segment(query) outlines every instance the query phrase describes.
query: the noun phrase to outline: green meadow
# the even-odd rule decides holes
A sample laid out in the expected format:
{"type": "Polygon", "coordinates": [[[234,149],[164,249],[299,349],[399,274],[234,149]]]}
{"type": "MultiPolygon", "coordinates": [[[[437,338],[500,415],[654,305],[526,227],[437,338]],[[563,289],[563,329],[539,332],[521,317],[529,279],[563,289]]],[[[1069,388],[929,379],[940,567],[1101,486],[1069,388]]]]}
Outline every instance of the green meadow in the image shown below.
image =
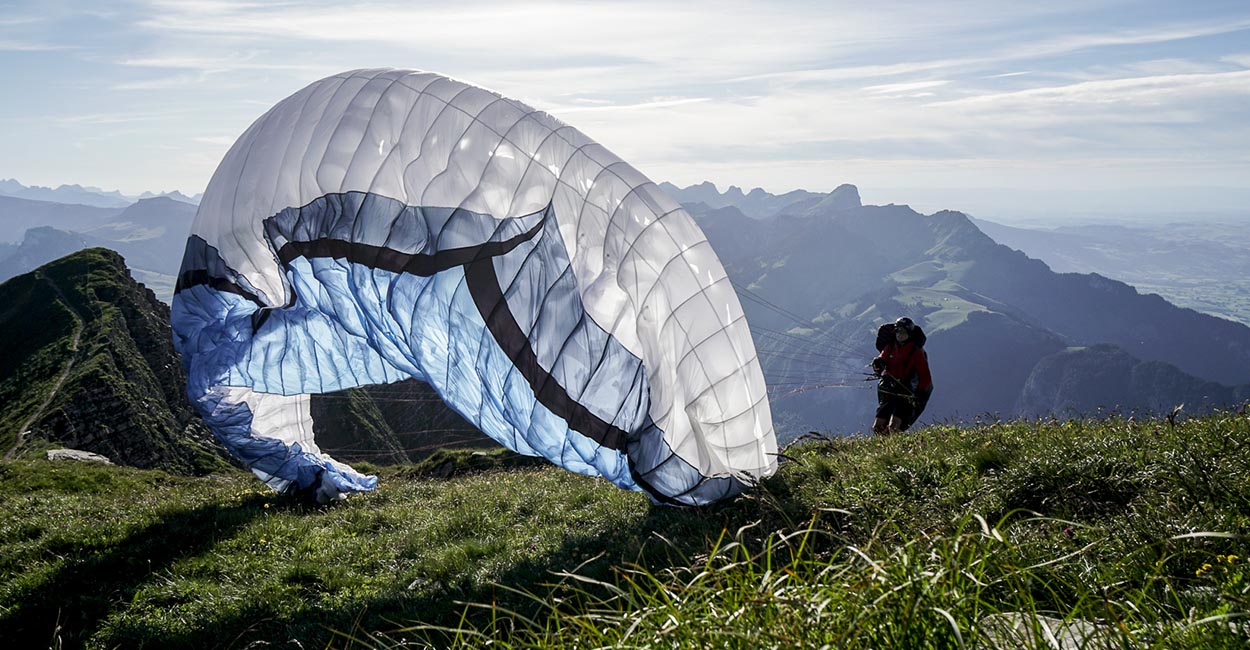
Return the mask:
{"type": "Polygon", "coordinates": [[[694,647],[977,648],[1003,647],[1245,648],[1250,638],[1250,416],[1230,412],[1194,419],[1003,422],[940,426],[889,438],[809,438],[785,448],[780,471],[748,495],[715,507],[687,510],[652,506],[643,495],[497,452],[442,454],[426,466],[376,467],[382,487],[327,508],[310,507],[271,492],[248,474],[231,472],[198,478],[102,465],[18,459],[0,465],[0,635],[7,647],[110,648],[694,647]]]}

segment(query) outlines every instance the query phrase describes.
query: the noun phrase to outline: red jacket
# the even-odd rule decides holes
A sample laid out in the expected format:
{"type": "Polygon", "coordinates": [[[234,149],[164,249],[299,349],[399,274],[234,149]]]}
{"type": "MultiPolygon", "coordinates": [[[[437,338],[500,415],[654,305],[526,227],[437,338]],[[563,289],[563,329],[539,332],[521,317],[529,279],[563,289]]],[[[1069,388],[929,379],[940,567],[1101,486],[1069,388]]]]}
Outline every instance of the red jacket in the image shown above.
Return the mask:
{"type": "Polygon", "coordinates": [[[927,355],[923,349],[909,341],[904,343],[891,342],[881,351],[879,358],[884,359],[886,366],[886,374],[902,382],[909,387],[913,387],[917,392],[926,393],[932,389],[932,381],[927,361],[927,355]]]}

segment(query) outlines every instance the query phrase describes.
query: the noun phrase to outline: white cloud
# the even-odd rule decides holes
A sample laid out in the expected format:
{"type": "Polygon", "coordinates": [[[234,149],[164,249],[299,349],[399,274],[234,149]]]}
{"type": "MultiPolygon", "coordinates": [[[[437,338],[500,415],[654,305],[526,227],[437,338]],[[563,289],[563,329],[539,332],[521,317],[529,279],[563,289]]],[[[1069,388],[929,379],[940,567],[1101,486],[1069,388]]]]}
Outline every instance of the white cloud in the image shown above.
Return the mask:
{"type": "Polygon", "coordinates": [[[43,52],[60,51],[76,49],[74,46],[50,43],[44,43],[14,40],[0,39],[0,51],[19,52],[43,52]]]}
{"type": "Polygon", "coordinates": [[[3,17],[0,17],[0,27],[4,27],[24,25],[40,22],[43,19],[33,16],[7,16],[3,17]]]}
{"type": "Polygon", "coordinates": [[[710,98],[669,98],[640,103],[620,105],[614,104],[587,106],[553,106],[545,109],[549,112],[556,115],[561,115],[573,113],[630,111],[652,109],[667,108],[695,103],[707,102],[710,98]]]}
{"type": "MultiPolygon", "coordinates": [[[[1143,11],[1128,15],[1125,0],[1065,0],[1025,5],[978,0],[937,3],[853,2],[798,3],[750,1],[667,3],[656,0],[565,3],[419,3],[379,0],[363,4],[335,0],[271,3],[191,0],[151,2],[128,15],[100,16],[121,37],[106,41],[60,29],[71,10],[36,8],[45,26],[0,30],[0,58],[6,44],[75,47],[90,73],[58,82],[91,93],[92,107],[79,116],[50,118],[66,108],[49,92],[42,106],[37,92],[27,113],[0,106],[0,144],[13,150],[31,146],[16,121],[38,114],[25,124],[54,124],[80,136],[101,125],[132,124],[142,138],[186,147],[165,165],[146,164],[131,171],[206,180],[225,146],[261,112],[314,79],[352,68],[394,66],[434,69],[485,86],[561,116],[658,179],[731,181],[740,184],[825,187],[859,175],[878,184],[893,174],[944,180],[1009,169],[1041,176],[1048,165],[1081,166],[1095,152],[1105,162],[1087,168],[1137,174],[1202,157],[1231,170],[1239,151],[1250,150],[1250,126],[1244,126],[1250,53],[1217,55],[1200,46],[1250,26],[1250,17],[1196,11],[1193,22],[1166,21],[1143,11]],[[157,98],[179,114],[160,113],[149,103],[157,98]],[[1102,18],[1117,12],[1125,19],[1114,23],[1102,18]]],[[[153,150],[154,144],[128,145],[122,154],[80,139],[96,160],[153,150]]],[[[0,18],[0,29],[17,23],[0,18]]]]}
{"type": "Polygon", "coordinates": [[[923,90],[949,84],[950,80],[932,80],[930,81],[925,81],[877,85],[866,87],[863,90],[867,92],[879,94],[892,93],[906,93],[910,91],[923,90]]]}
{"type": "Polygon", "coordinates": [[[185,69],[209,72],[227,72],[239,70],[288,71],[314,74],[325,72],[327,76],[334,72],[326,72],[327,68],[321,65],[283,62],[266,59],[262,53],[253,52],[245,54],[239,54],[231,56],[200,56],[185,54],[173,56],[155,56],[123,59],[117,62],[124,66],[166,69],[185,69]]]}
{"type": "Polygon", "coordinates": [[[1164,58],[1160,59],[1147,59],[1102,63],[1066,72],[1063,76],[1074,81],[1099,81],[1113,79],[1148,77],[1158,77],[1174,75],[1207,74],[1231,71],[1231,66],[1226,62],[1207,60],[1197,60],[1181,58],[1164,58]]]}
{"type": "Polygon", "coordinates": [[[1250,18],[1211,21],[1178,26],[1167,25],[1136,29],[1072,34],[1032,42],[1009,49],[1003,56],[1011,58],[1033,58],[1058,55],[1104,47],[1157,44],[1233,33],[1250,29],[1250,18]]]}
{"type": "Polygon", "coordinates": [[[1010,92],[985,94],[934,103],[934,106],[991,107],[1002,109],[1027,108],[1037,110],[1049,110],[1057,105],[1068,106],[1075,104],[1115,104],[1122,108],[1135,104],[1153,106],[1164,100],[1190,100],[1204,96],[1227,94],[1250,94],[1250,70],[1243,71],[1212,73],[1176,74],[1089,81],[1059,86],[1034,88],[1010,92]]]}
{"type": "Polygon", "coordinates": [[[216,146],[228,147],[234,143],[237,138],[233,136],[197,136],[192,138],[193,141],[216,146]]]}
{"type": "Polygon", "coordinates": [[[887,77],[954,68],[980,62],[980,59],[942,59],[922,62],[912,62],[884,65],[866,65],[782,71],[732,78],[727,82],[770,81],[797,83],[803,82],[856,80],[868,78],[887,77]]]}
{"type": "Polygon", "coordinates": [[[94,113],[60,116],[53,116],[49,118],[53,123],[64,126],[81,125],[110,125],[143,122],[150,122],[174,120],[186,116],[190,111],[186,109],[164,111],[128,111],[108,113],[94,113]]]}
{"type": "Polygon", "coordinates": [[[169,76],[143,80],[118,83],[111,87],[116,90],[164,90],[204,84],[210,78],[208,74],[201,73],[199,74],[188,74],[169,76]]]}
{"type": "MultiPolygon", "coordinates": [[[[509,54],[514,60],[561,59],[569,55],[684,65],[673,53],[731,62],[801,58],[814,49],[824,50],[822,28],[801,16],[790,16],[760,4],[728,3],[715,11],[663,3],[645,3],[448,5],[423,7],[405,4],[350,7],[335,5],[310,8],[285,5],[267,6],[212,3],[157,5],[161,11],[141,24],[160,31],[251,36],[270,42],[289,40],[362,43],[430,51],[471,51],[491,56],[509,54]],[[788,34],[784,40],[773,37],[778,34],[788,34]]],[[[867,23],[850,18],[843,20],[852,29],[868,28],[867,23]]]]}
{"type": "MultiPolygon", "coordinates": [[[[1148,29],[1094,32],[1016,43],[996,43],[991,38],[979,49],[978,56],[952,57],[924,61],[779,71],[733,78],[730,82],[771,81],[788,83],[819,82],[836,82],[858,79],[908,75],[931,72],[971,71],[1014,61],[1044,59],[1098,48],[1154,44],[1212,36],[1250,30],[1250,19],[1195,24],[1179,27],[1159,27],[1148,29]]],[[[1199,71],[1200,62],[1178,59],[1161,59],[1140,63],[1134,70],[1140,74],[1155,74],[1204,71],[1216,71],[1208,64],[1199,71]]],[[[988,75],[985,78],[1008,78],[1036,74],[1033,69],[988,75]]],[[[1250,67],[1250,54],[1246,58],[1226,57],[1226,61],[1250,67]]],[[[944,38],[940,33],[929,33],[927,45],[939,42],[944,38]]],[[[1018,33],[998,39],[1019,38],[1018,33]]]]}
{"type": "Polygon", "coordinates": [[[279,50],[333,42],[342,68],[403,64],[490,81],[525,76],[534,98],[588,87],[619,92],[652,92],[698,84],[759,82],[778,83],[887,77],[975,62],[933,59],[929,54],[913,61],[862,61],[866,52],[904,51],[944,44],[968,33],[994,33],[997,26],[1041,14],[1065,11],[1064,3],[1004,9],[996,3],[979,0],[950,6],[837,3],[799,4],[745,1],[672,3],[643,0],[639,2],[549,3],[519,4],[505,2],[433,5],[382,2],[361,6],[334,4],[307,6],[220,2],[156,3],[140,25],[164,39],[185,44],[227,39],[236,44],[249,43],[279,50]]]}

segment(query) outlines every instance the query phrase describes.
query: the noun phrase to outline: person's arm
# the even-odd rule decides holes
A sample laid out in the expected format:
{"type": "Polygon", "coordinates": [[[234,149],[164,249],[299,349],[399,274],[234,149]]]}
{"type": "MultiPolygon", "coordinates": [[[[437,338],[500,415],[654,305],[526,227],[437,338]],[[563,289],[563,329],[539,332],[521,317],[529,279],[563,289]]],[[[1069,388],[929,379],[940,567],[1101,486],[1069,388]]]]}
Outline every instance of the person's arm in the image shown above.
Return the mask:
{"type": "MultiPolygon", "coordinates": [[[[870,364],[875,374],[879,376],[884,375],[887,367],[887,361],[886,354],[891,345],[887,344],[879,346],[879,354],[873,358],[870,364]]],[[[878,340],[880,342],[880,336],[878,340]]]]}

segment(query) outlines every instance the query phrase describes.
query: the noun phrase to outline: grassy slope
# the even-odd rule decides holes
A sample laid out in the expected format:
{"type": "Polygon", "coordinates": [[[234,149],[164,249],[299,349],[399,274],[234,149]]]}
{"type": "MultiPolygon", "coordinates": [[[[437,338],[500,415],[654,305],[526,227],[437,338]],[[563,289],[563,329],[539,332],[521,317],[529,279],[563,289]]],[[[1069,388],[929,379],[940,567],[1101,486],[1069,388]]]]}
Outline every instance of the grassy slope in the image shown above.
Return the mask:
{"type": "Polygon", "coordinates": [[[460,641],[477,646],[492,637],[520,645],[604,645],[723,646],[954,647],[973,643],[990,614],[1024,611],[1095,621],[1120,645],[1243,647],[1247,639],[1229,626],[1250,610],[1245,563],[1250,547],[1250,418],[1227,414],[1178,423],[1117,421],[988,424],[964,428],[938,427],[892,439],[813,441],[788,449],[789,462],[754,495],[705,511],[652,508],[642,496],[552,468],[525,468],[436,480],[417,478],[410,467],[382,471],[382,489],[330,508],[307,510],[268,493],[243,474],[193,479],[131,469],[25,461],[0,464],[0,636],[26,647],[58,642],[67,647],[244,647],[263,639],[272,647],[386,647],[446,642],[455,633],[402,627],[415,623],[458,628],[460,641]],[[582,579],[556,575],[574,569],[582,579]]]}
{"type": "Polygon", "coordinates": [[[17,428],[37,409],[61,372],[65,362],[64,350],[69,347],[75,324],[72,313],[58,300],[45,299],[51,291],[43,274],[33,273],[11,280],[0,287],[0,322],[19,325],[11,330],[0,327],[0,401],[4,406],[0,410],[0,447],[7,451],[11,447],[18,432],[17,428]]]}

